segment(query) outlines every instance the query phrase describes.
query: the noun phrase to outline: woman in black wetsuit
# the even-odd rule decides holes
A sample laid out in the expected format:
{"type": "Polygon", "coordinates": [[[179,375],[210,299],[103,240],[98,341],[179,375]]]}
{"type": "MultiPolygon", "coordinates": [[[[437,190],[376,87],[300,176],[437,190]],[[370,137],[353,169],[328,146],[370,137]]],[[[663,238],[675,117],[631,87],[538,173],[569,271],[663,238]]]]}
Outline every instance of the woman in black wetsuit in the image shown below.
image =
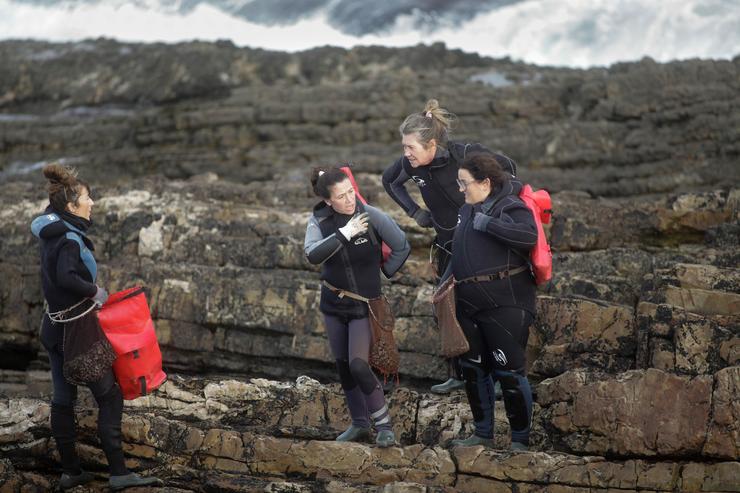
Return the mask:
{"type": "MultiPolygon", "coordinates": [[[[450,259],[452,240],[457,223],[459,209],[465,202],[464,195],[459,189],[456,182],[460,162],[470,153],[492,153],[481,144],[450,141],[449,135],[455,116],[439,106],[438,100],[430,99],[423,111],[409,115],[399,127],[404,153],[383,173],[382,182],[387,192],[400,207],[422,227],[434,228],[436,235],[432,248],[437,277],[445,271],[450,259]],[[413,181],[419,189],[426,209],[419,206],[409,194],[406,188],[407,181],[413,181]]],[[[449,361],[449,378],[446,382],[432,386],[431,390],[436,393],[448,393],[463,386],[455,357],[449,361]]],[[[501,154],[495,156],[512,175],[516,173],[515,162],[501,154]]]]}
{"type": "Polygon", "coordinates": [[[381,384],[368,363],[371,334],[367,303],[357,299],[371,299],[381,296],[380,272],[389,278],[400,269],[411,251],[403,232],[391,218],[378,209],[360,202],[348,177],[340,168],[316,169],[311,178],[314,192],[322,199],[315,207],[307,225],[304,247],[308,262],[322,266],[320,309],[324,317],[327,333],[352,421],[351,426],[336,439],[340,441],[364,441],[370,436],[370,424],[377,429],[376,444],[382,447],[389,447],[395,443],[390,416],[381,384]],[[391,255],[381,266],[383,241],[391,248],[391,255]]]}
{"type": "Polygon", "coordinates": [[[460,210],[460,222],[454,234],[451,263],[447,273],[454,275],[456,285],[457,317],[470,345],[470,350],[459,358],[466,392],[475,422],[475,433],[467,439],[453,441],[453,445],[493,445],[494,392],[490,376],[501,384],[505,406],[512,432],[512,450],[526,450],[528,446],[532,407],[532,394],[526,375],[525,352],[529,329],[535,314],[536,285],[529,264],[529,252],[536,245],[537,229],[532,213],[518,197],[522,184],[501,168],[500,163],[492,155],[474,154],[465,159],[460,166],[457,183],[467,202],[460,210]]]}

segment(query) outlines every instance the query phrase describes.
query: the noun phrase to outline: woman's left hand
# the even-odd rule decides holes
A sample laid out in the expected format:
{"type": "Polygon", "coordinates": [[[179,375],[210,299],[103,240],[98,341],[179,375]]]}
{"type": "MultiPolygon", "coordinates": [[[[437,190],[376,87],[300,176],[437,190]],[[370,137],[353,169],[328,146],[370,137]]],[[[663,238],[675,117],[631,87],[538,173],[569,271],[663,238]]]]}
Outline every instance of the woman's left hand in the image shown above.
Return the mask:
{"type": "Polygon", "coordinates": [[[491,217],[481,212],[477,212],[474,217],[473,223],[473,227],[475,230],[485,232],[487,229],[488,222],[490,221],[491,217]]]}

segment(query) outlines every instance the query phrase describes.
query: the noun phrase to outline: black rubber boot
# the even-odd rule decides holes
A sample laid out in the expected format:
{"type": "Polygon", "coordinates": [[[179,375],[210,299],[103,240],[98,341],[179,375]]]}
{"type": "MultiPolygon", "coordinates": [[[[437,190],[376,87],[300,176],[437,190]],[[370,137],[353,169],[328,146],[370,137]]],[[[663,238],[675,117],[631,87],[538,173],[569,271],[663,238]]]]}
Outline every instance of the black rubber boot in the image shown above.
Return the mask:
{"type": "Polygon", "coordinates": [[[55,440],[57,449],[60,455],[63,472],[69,477],[75,477],[82,473],[78,456],[76,452],[75,444],[76,440],[76,428],[74,410],[74,406],[66,406],[52,403],[50,417],[52,435],[55,440]]]}
{"type": "Polygon", "coordinates": [[[111,477],[116,476],[124,476],[129,472],[125,464],[124,454],[122,449],[121,436],[121,427],[123,404],[123,398],[119,386],[115,384],[104,394],[99,396],[95,396],[99,407],[98,418],[98,434],[101,442],[101,446],[105,454],[108,461],[111,477]]]}
{"type": "Polygon", "coordinates": [[[466,395],[473,415],[476,436],[485,439],[492,439],[494,428],[494,410],[495,400],[493,387],[494,385],[490,375],[484,372],[482,368],[464,363],[462,363],[462,369],[464,378],[466,395]]]}

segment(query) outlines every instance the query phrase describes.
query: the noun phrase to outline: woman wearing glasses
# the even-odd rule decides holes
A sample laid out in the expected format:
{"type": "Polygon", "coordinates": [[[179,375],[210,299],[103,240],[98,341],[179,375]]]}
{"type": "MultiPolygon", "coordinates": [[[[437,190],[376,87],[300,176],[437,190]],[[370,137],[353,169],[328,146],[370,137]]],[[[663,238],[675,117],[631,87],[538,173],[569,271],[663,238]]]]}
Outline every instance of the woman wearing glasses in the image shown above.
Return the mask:
{"type": "Polygon", "coordinates": [[[530,250],[536,245],[537,231],[532,213],[518,197],[522,185],[504,170],[496,157],[485,154],[472,154],[463,161],[458,172],[457,184],[466,204],[460,209],[460,222],[454,234],[451,263],[445,276],[454,275],[456,287],[457,317],[470,345],[470,350],[459,357],[465,388],[475,423],[475,433],[467,439],[453,441],[452,446],[493,445],[493,426],[494,396],[491,376],[502,385],[505,407],[512,432],[512,450],[526,450],[528,446],[532,407],[532,393],[526,376],[525,355],[529,327],[534,318],[536,287],[528,261],[530,250]]]}
{"type": "MultiPolygon", "coordinates": [[[[410,114],[399,127],[404,153],[383,173],[382,180],[387,192],[400,207],[422,227],[435,229],[436,236],[432,246],[432,255],[438,276],[445,272],[450,258],[453,235],[458,221],[458,209],[466,202],[456,183],[459,163],[470,153],[492,152],[480,144],[449,141],[449,135],[456,116],[439,106],[438,100],[432,99],[427,102],[424,111],[410,114]],[[409,194],[405,184],[412,180],[419,190],[426,209],[419,206],[409,194]]],[[[432,386],[431,390],[436,393],[448,393],[463,386],[456,363],[454,359],[449,361],[449,379],[444,383],[432,386]]],[[[496,155],[512,175],[516,173],[515,163],[506,156],[496,155]]]]}

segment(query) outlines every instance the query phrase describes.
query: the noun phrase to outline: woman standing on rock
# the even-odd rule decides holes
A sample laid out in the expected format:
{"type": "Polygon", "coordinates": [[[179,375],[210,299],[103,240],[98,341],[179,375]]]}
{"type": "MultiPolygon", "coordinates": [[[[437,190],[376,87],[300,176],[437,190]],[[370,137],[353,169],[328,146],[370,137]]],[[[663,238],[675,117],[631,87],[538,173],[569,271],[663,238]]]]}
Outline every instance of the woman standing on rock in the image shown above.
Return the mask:
{"type": "Polygon", "coordinates": [[[409,255],[410,248],[404,234],[393,220],[378,209],[360,202],[347,175],[339,168],[315,168],[311,178],[314,193],[322,199],[315,207],[307,226],[304,248],[308,261],[312,264],[322,266],[320,308],[323,315],[329,340],[352,421],[351,426],[338,437],[336,441],[359,441],[369,438],[371,421],[377,430],[376,445],[388,447],[395,443],[390,416],[381,385],[368,363],[369,351],[372,337],[367,303],[356,298],[372,299],[381,296],[380,271],[388,278],[398,271],[409,255]],[[391,255],[382,265],[381,245],[383,241],[391,248],[391,255]]]}
{"type": "Polygon", "coordinates": [[[453,445],[493,445],[493,431],[494,395],[490,375],[501,384],[505,406],[512,432],[512,450],[526,450],[528,446],[532,407],[532,393],[526,376],[525,355],[529,327],[535,315],[536,285],[528,262],[530,250],[536,245],[537,229],[532,213],[518,196],[522,184],[503,169],[497,159],[488,154],[474,154],[467,157],[459,167],[457,183],[465,198],[465,204],[460,210],[460,222],[454,234],[451,263],[444,277],[454,274],[457,304],[457,317],[470,345],[470,350],[460,357],[466,392],[475,422],[475,433],[467,439],[452,441],[453,445]]]}
{"type": "MultiPolygon", "coordinates": [[[[438,277],[445,271],[450,259],[453,235],[458,221],[458,211],[465,201],[463,193],[459,190],[456,182],[459,164],[469,153],[492,152],[480,144],[449,141],[448,137],[455,115],[440,107],[437,100],[430,99],[422,112],[409,115],[399,127],[404,154],[383,173],[382,179],[385,190],[420,227],[434,228],[436,235],[432,247],[438,277]],[[427,209],[421,208],[407,192],[406,183],[411,180],[417,185],[427,209]]],[[[449,363],[449,379],[444,383],[432,386],[431,390],[436,393],[445,394],[462,387],[457,362],[453,358],[449,363]]],[[[497,154],[496,157],[512,174],[516,174],[515,163],[505,155],[497,154]]]]}
{"type": "MultiPolygon", "coordinates": [[[[43,173],[49,182],[48,188],[50,204],[42,215],[33,220],[31,227],[32,232],[40,241],[42,286],[48,309],[42,320],[41,341],[48,353],[52,374],[53,394],[51,408],[51,428],[62,463],[63,472],[59,485],[62,490],[88,483],[94,479],[93,475],[81,469],[75,446],[76,434],[74,407],[77,395],[77,386],[67,381],[63,375],[65,323],[51,321],[50,314],[56,319],[70,320],[80,311],[73,308],[88,300],[101,306],[108,297],[106,290],[95,284],[97,268],[92,252],[94,247],[86,232],[92,223],[90,217],[94,203],[90,195],[90,187],[76,176],[74,171],[57,164],[44,166],[43,173]]],[[[108,461],[110,473],[109,484],[113,491],[129,487],[162,484],[157,478],[143,478],[129,471],[125,465],[121,442],[121,429],[123,398],[111,368],[101,379],[88,385],[98,405],[98,432],[102,448],[108,461]]]]}

